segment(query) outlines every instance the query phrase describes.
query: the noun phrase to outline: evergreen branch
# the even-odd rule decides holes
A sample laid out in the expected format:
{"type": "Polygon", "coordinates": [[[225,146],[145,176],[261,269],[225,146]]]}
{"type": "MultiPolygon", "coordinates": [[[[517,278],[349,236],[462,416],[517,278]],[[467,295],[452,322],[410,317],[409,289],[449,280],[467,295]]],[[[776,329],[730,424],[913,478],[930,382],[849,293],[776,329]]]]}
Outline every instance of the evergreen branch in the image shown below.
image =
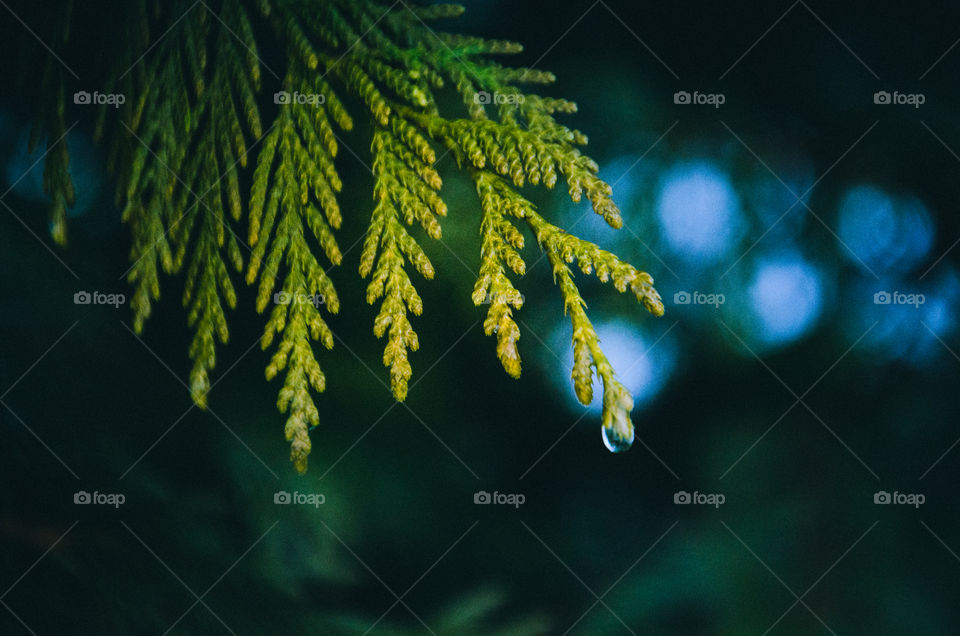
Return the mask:
{"type": "Polygon", "coordinates": [[[150,300],[159,298],[157,259],[168,272],[178,272],[192,243],[192,257],[186,274],[183,301],[188,310],[188,324],[196,330],[188,352],[194,362],[189,379],[194,403],[204,409],[210,384],[209,375],[216,362],[214,335],[224,344],[230,336],[222,304],[235,308],[236,296],[222,251],[237,272],[243,268],[236,234],[226,215],[238,222],[243,212],[236,164],[245,165],[247,152],[240,111],[253,136],[260,135],[261,125],[251,92],[260,79],[256,63],[244,70],[237,62],[239,50],[232,26],[243,32],[244,12],[238,4],[233,6],[215,26],[209,20],[183,21],[167,38],[141,91],[154,99],[142,100],[142,115],[128,111],[127,131],[139,143],[126,147],[130,157],[123,218],[130,220],[134,234],[133,266],[128,279],[136,285],[132,303],[135,311],[134,326],[139,333],[150,310],[150,300]],[[211,27],[217,30],[212,47],[217,64],[208,65],[210,54],[206,45],[211,27]],[[162,99],[168,90],[185,98],[174,101],[162,99]],[[178,71],[184,66],[190,71],[185,76],[178,71]],[[175,210],[187,210],[174,218],[175,210]]]}
{"type": "MultiPolygon", "coordinates": [[[[447,215],[434,145],[443,146],[472,177],[480,203],[480,270],[471,296],[475,305],[488,304],[483,332],[497,338],[496,355],[508,375],[520,377],[519,330],[514,314],[525,303],[512,278],[525,275],[523,226],[528,226],[547,255],[573,328],[573,385],[580,401],[591,402],[593,373],[603,381],[603,432],[608,447],[622,451],[634,436],[629,414],[633,403],[601,349],[570,266],[630,293],[655,316],[664,310],[650,276],[590,242],[571,235],[546,220],[519,191],[527,185],[554,188],[562,178],[572,201],[587,200],[612,228],[622,227],[622,216],[594,161],[581,152],[587,136],[555,119],[577,111],[574,102],[519,89],[549,85],[556,76],[537,69],[507,67],[491,57],[521,52],[520,44],[434,31],[427,22],[461,15],[459,5],[389,6],[368,0],[212,0],[207,10],[188,13],[189,0],[172,0],[167,4],[131,0],[123,8],[126,24],[106,72],[104,86],[129,98],[118,108],[101,108],[94,132],[108,139],[108,163],[117,180],[117,203],[132,234],[129,271],[135,331],[140,332],[160,294],[160,273],[179,274],[185,263],[183,300],[192,330],[190,388],[195,403],[204,407],[216,358],[216,340],[229,340],[226,307],[233,309],[238,299],[230,270],[242,271],[248,285],[257,285],[255,309],[261,314],[271,305],[261,342],[265,350],[277,343],[266,369],[267,380],[285,372],[276,405],[287,415],[285,430],[295,468],[303,473],[311,447],[309,432],[321,419],[314,397],[327,386],[312,346],[316,340],[331,350],[335,339],[319,308],[337,314],[340,304],[330,273],[318,262],[321,251],[331,269],[344,260],[334,232],[355,216],[342,209],[337,197],[344,186],[334,164],[339,145],[334,126],[349,132],[355,125],[347,104],[359,103],[372,128],[374,203],[358,267],[370,305],[380,302],[373,333],[386,341],[383,358],[396,399],[405,400],[412,372],[409,354],[420,346],[408,314],[420,315],[425,307],[408,273],[410,265],[429,280],[435,269],[410,228],[416,223],[433,240],[442,237],[440,218],[447,215]],[[269,126],[264,132],[260,50],[270,29],[284,52],[283,78],[264,92],[275,96],[269,126]],[[443,90],[461,97],[461,113],[445,113],[438,98],[443,90]],[[240,194],[251,172],[248,200],[240,194]],[[246,244],[235,232],[245,226],[246,244]],[[246,265],[240,247],[250,250],[246,265]]],[[[43,188],[51,198],[52,232],[58,242],[65,240],[65,221],[74,197],[66,143],[55,143],[65,134],[65,86],[62,69],[47,64],[39,85],[45,96],[33,138],[48,142],[43,188]]],[[[66,47],[70,11],[50,27],[66,47]]]]}
{"type": "MultiPolygon", "coordinates": [[[[360,274],[365,278],[373,272],[367,291],[367,303],[372,304],[383,297],[381,308],[374,322],[374,333],[379,338],[389,332],[383,358],[384,365],[390,368],[391,387],[395,397],[401,401],[405,400],[412,371],[406,350],[416,351],[419,347],[419,340],[406,315],[407,311],[419,316],[423,310],[423,303],[404,268],[409,260],[421,275],[428,279],[434,277],[434,268],[423,250],[400,222],[401,212],[408,225],[418,220],[432,237],[440,239],[441,229],[434,215],[444,215],[447,209],[431,187],[440,187],[439,175],[426,169],[424,164],[419,165],[424,176],[414,173],[410,165],[404,162],[399,139],[382,127],[374,133],[373,145],[375,182],[374,189],[375,206],[361,255],[360,274]]],[[[406,153],[408,159],[415,159],[412,154],[406,153]]]]}
{"type": "Polygon", "coordinates": [[[611,281],[621,294],[629,288],[649,312],[660,317],[665,310],[650,276],[593,244],[568,234],[539,215],[532,204],[516,192],[501,178],[490,172],[474,173],[484,213],[481,277],[475,288],[473,299],[476,305],[484,299],[481,294],[490,294],[491,306],[484,326],[487,334],[498,333],[498,354],[507,373],[519,372],[519,359],[515,346],[519,331],[512,319],[508,303],[518,310],[523,301],[503,272],[503,266],[492,258],[493,254],[506,261],[517,274],[523,275],[523,262],[513,248],[523,248],[522,235],[499,214],[505,213],[526,223],[534,233],[541,248],[546,252],[563,299],[565,313],[570,316],[573,332],[574,363],[571,374],[577,398],[585,405],[592,403],[594,370],[604,385],[602,421],[605,441],[612,451],[626,450],[633,441],[634,435],[630,414],[634,402],[629,392],[616,378],[614,370],[602,350],[595,330],[584,309],[586,305],[574,281],[569,264],[576,261],[584,275],[594,273],[601,282],[611,281]]]}
{"type": "MultiPolygon", "coordinates": [[[[284,259],[287,275],[273,299],[275,305],[266,324],[261,346],[267,350],[276,335],[281,335],[281,340],[266,370],[267,380],[273,379],[282,369],[288,371],[276,405],[280,411],[289,413],[285,428],[286,439],[291,442],[291,459],[299,473],[305,472],[311,446],[308,429],[319,424],[319,413],[309,390],[325,391],[326,381],[312,350],[311,342],[318,339],[329,350],[334,346],[333,334],[319,313],[321,303],[331,314],[339,311],[339,301],[331,279],[320,265],[306,237],[308,228],[332,265],[340,264],[342,256],[333,233],[341,224],[342,218],[335,194],[343,187],[333,163],[338,149],[325,108],[302,109],[296,104],[284,104],[271,131],[267,134],[254,176],[251,197],[249,237],[253,250],[247,272],[247,283],[260,279],[256,310],[263,312],[271,300],[279,267],[284,259]]],[[[289,74],[284,86],[291,88],[295,78],[289,74]]],[[[353,125],[349,119],[340,118],[345,126],[353,125]]]]}
{"type": "Polygon", "coordinates": [[[518,310],[523,306],[524,300],[507,275],[505,265],[520,277],[525,274],[526,266],[518,251],[524,247],[524,239],[518,229],[503,215],[505,211],[521,219],[524,213],[519,209],[510,211],[518,202],[505,195],[497,188],[500,178],[487,171],[474,171],[474,177],[483,212],[481,227],[481,264],[478,279],[474,287],[472,298],[474,305],[490,304],[483,326],[485,335],[497,335],[497,355],[505,371],[514,378],[520,378],[521,362],[516,343],[520,336],[519,328],[514,320],[511,307],[518,310]]]}
{"type": "MultiPolygon", "coordinates": [[[[42,183],[43,192],[50,200],[50,233],[55,243],[64,247],[67,242],[67,209],[75,204],[75,190],[69,171],[69,152],[67,146],[67,128],[65,122],[66,99],[63,67],[59,61],[48,57],[40,81],[40,93],[46,98],[35,100],[41,106],[31,131],[28,143],[28,152],[32,154],[41,142],[45,142],[45,162],[42,183]]],[[[65,43],[69,36],[70,7],[54,20],[51,40],[59,45],[65,43]]]]}

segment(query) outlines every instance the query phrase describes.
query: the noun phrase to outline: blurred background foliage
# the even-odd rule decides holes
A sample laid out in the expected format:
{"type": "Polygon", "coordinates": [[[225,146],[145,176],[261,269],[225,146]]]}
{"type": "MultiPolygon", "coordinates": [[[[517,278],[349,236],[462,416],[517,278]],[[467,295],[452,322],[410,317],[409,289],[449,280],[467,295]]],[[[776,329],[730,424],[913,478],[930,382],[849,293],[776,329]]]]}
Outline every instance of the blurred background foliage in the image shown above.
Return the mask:
{"type": "MultiPolygon", "coordinates": [[[[222,349],[209,414],[191,408],[180,280],[169,280],[142,343],[130,333],[124,308],[75,306],[71,296],[80,289],[124,294],[128,245],[86,120],[68,136],[78,196],[68,249],[50,248],[38,168],[24,146],[30,105],[4,93],[0,121],[4,210],[0,210],[0,371],[3,487],[0,494],[0,633],[154,633],[175,625],[173,633],[365,633],[392,633],[603,633],[726,634],[895,633],[952,634],[959,629],[960,526],[956,512],[960,278],[957,271],[960,186],[958,94],[960,7],[949,3],[769,3],[465,2],[468,14],[448,29],[525,43],[516,63],[557,72],[550,94],[575,99],[581,109],[569,123],[584,131],[624,214],[625,228],[617,233],[561,193],[530,192],[547,217],[652,272],[668,308],[661,320],[583,280],[585,296],[611,359],[636,398],[637,443],[629,454],[613,456],[600,444],[599,409],[578,407],[569,382],[569,330],[543,260],[520,281],[523,378],[515,382],[502,372],[469,298],[477,264],[479,208],[468,180],[447,157],[440,164],[450,211],[442,243],[427,244],[441,278],[420,288],[426,307],[408,407],[396,405],[385,385],[369,313],[330,317],[341,344],[320,358],[329,381],[308,475],[293,474],[259,349],[260,319],[249,311],[232,311],[232,343],[222,349]],[[79,489],[126,494],[120,510],[71,503],[79,489]],[[876,506],[872,495],[881,490],[925,494],[924,506],[876,506]],[[521,508],[473,505],[478,490],[525,494],[521,508]],[[725,494],[721,508],[674,505],[679,490],[725,494]],[[879,90],[925,94],[921,108],[873,104],[879,90]],[[724,93],[721,108],[674,104],[674,92],[724,93]],[[318,507],[274,505],[278,490],[325,494],[318,507]],[[879,291],[924,294],[921,306],[874,304],[879,291]],[[724,295],[720,306],[675,303],[682,292],[724,295]]],[[[338,160],[345,180],[343,245],[360,238],[369,212],[370,173],[348,151],[338,160]]],[[[347,307],[362,305],[354,251],[334,275],[347,307]]],[[[362,127],[343,140],[363,159],[369,141],[362,127]]],[[[0,22],[5,40],[20,36],[22,26],[6,14],[0,22]]],[[[238,305],[251,309],[254,295],[243,288],[238,305]]]]}

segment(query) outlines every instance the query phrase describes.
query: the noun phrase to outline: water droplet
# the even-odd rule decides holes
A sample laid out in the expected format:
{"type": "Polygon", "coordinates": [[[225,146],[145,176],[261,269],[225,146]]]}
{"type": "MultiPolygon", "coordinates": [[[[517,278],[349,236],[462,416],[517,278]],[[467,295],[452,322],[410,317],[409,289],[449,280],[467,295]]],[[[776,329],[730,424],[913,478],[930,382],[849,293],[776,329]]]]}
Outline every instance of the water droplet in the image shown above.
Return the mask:
{"type": "Polygon", "coordinates": [[[628,437],[623,435],[612,427],[601,427],[603,440],[604,444],[611,452],[616,453],[624,452],[630,449],[634,440],[634,432],[631,426],[628,437]]]}

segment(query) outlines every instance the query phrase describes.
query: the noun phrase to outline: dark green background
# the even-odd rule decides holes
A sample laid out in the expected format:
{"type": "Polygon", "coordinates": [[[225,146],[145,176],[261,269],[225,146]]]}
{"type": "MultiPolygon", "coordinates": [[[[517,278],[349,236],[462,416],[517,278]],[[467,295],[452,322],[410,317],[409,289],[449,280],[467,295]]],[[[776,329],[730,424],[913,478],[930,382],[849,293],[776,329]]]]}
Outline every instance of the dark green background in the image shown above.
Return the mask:
{"type": "MultiPolygon", "coordinates": [[[[639,440],[628,454],[612,455],[599,442],[599,413],[576,408],[555,367],[568,353],[549,338],[566,320],[544,261],[521,280],[523,379],[504,375],[469,297],[477,262],[478,204],[450,157],[440,162],[449,209],[442,245],[422,240],[439,274],[434,282],[416,282],[427,310],[414,322],[422,347],[412,358],[415,384],[404,407],[393,403],[357,269],[358,247],[333,274],[343,309],[328,321],[339,342],[317,355],[328,379],[307,476],[294,474],[274,404],[279,384],[262,378],[269,354],[254,347],[263,327],[246,287],[230,317],[231,343],[220,349],[210,414],[193,409],[186,388],[188,331],[179,302],[181,280],[164,280],[163,298],[138,342],[127,310],[73,305],[72,294],[81,289],[126,293],[128,239],[105,183],[93,206],[71,221],[69,248],[51,245],[44,206],[15,190],[3,198],[16,214],[0,208],[0,431],[0,599],[36,633],[163,633],[210,586],[204,601],[236,633],[364,633],[404,593],[403,601],[437,633],[564,633],[603,594],[573,630],[581,633],[762,634],[801,596],[770,634],[952,634],[959,629],[960,526],[956,509],[960,449],[945,454],[958,437],[957,251],[950,251],[924,281],[917,280],[959,237],[960,170],[957,83],[960,47],[919,78],[960,36],[960,8],[950,3],[797,3],[722,81],[718,77],[791,7],[790,3],[469,2],[466,16],[442,28],[524,42],[526,51],[509,62],[553,70],[559,81],[547,93],[576,100],[581,111],[566,122],[590,135],[589,154],[602,164],[639,156],[670,129],[638,167],[631,191],[615,195],[630,230],[589,233],[654,275],[668,309],[658,320],[610,290],[583,283],[593,316],[626,321],[649,346],[662,335],[672,362],[659,393],[633,412],[639,440]],[[746,201],[765,169],[731,130],[776,172],[827,173],[806,202],[835,231],[841,194],[854,183],[918,197],[932,214],[935,241],[919,264],[894,273],[904,288],[927,289],[946,306],[934,340],[915,315],[897,323],[888,341],[862,341],[833,366],[865,330],[852,318],[865,312],[881,331],[892,318],[869,302],[878,283],[853,262],[831,232],[799,206],[788,217],[799,228],[787,239],[767,234],[725,283],[726,313],[676,308],[672,293],[714,280],[773,222],[745,208],[741,246],[712,268],[690,268],[662,244],[653,205],[659,172],[682,160],[712,161],[746,201]],[[744,285],[754,259],[777,254],[784,240],[819,266],[823,284],[819,319],[799,338],[750,353],[738,338],[754,347],[744,285]],[[676,90],[723,92],[728,102],[719,110],[674,105],[676,90]],[[874,106],[874,91],[923,92],[928,102],[920,109],[874,106]],[[79,489],[126,494],[120,510],[71,503],[79,489]],[[321,508],[273,505],[274,491],[324,492],[321,508]],[[724,493],[722,508],[674,505],[677,490],[724,493]],[[525,494],[523,507],[475,506],[477,490],[525,494]],[[877,490],[925,494],[923,507],[876,506],[877,490]],[[802,395],[810,410],[798,404],[721,480],[726,470],[802,395]],[[912,343],[909,355],[893,356],[888,349],[898,340],[912,343]],[[835,167],[830,167],[873,122],[880,122],[835,167]],[[75,280],[33,233],[76,273],[75,280]],[[675,79],[631,31],[680,77],[675,79]]],[[[373,180],[350,152],[342,152],[344,248],[363,236],[373,180]]],[[[3,152],[13,158],[32,105],[14,90],[4,92],[3,152]]],[[[569,225],[589,208],[571,206],[559,192],[529,191],[545,216],[569,225]]],[[[174,633],[215,633],[226,629],[200,604],[179,622],[174,633]]],[[[427,631],[401,604],[376,626],[375,633],[427,631]]],[[[368,130],[361,127],[341,140],[367,162],[368,130]]],[[[26,632],[13,614],[0,606],[0,634],[26,632]]],[[[3,35],[13,43],[23,26],[0,8],[3,35]]],[[[4,72],[46,63],[5,55],[4,72]]],[[[70,141],[82,147],[91,126],[85,115],[70,141]]],[[[72,162],[90,172],[99,155],[85,151],[72,162]]],[[[530,236],[526,261],[537,261],[530,236]]]]}

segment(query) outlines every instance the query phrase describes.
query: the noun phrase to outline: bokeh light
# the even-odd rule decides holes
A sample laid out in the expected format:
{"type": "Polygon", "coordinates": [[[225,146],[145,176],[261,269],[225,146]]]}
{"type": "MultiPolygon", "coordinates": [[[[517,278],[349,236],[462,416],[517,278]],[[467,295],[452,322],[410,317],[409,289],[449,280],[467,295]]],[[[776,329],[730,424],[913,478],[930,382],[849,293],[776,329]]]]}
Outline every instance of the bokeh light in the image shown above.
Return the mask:
{"type": "MultiPolygon", "coordinates": [[[[14,147],[2,169],[5,190],[9,188],[20,197],[28,201],[45,203],[50,200],[43,192],[44,157],[47,151],[46,147],[42,144],[30,152],[29,147],[29,133],[7,129],[0,133],[0,138],[11,138],[14,147]]],[[[76,198],[75,206],[67,208],[68,217],[78,217],[90,210],[99,196],[104,179],[103,162],[99,152],[90,139],[83,135],[70,133],[65,140],[70,156],[69,172],[73,181],[76,198]]],[[[0,118],[0,127],[15,126],[15,122],[7,118],[0,118]]]]}
{"type": "Polygon", "coordinates": [[[844,313],[844,329],[849,340],[855,341],[865,334],[863,341],[877,359],[887,362],[899,361],[920,368],[932,366],[936,361],[950,355],[946,345],[957,326],[953,309],[960,300],[960,278],[953,269],[944,269],[942,273],[928,281],[919,282],[892,276],[884,277],[880,281],[864,280],[849,286],[844,313]]]}
{"type": "MultiPolygon", "coordinates": [[[[676,362],[676,346],[669,334],[661,338],[644,333],[634,321],[617,319],[604,320],[599,318],[594,324],[604,352],[616,372],[618,380],[631,391],[636,407],[652,400],[665,385],[676,362]]],[[[550,345],[555,352],[565,351],[563,365],[551,364],[552,378],[562,394],[566,396],[571,407],[578,410],[584,408],[575,395],[570,375],[573,359],[569,328],[558,327],[551,334],[550,345]]],[[[603,382],[594,375],[593,388],[594,399],[588,408],[596,413],[602,411],[603,382]]]]}
{"type": "Polygon", "coordinates": [[[798,255],[784,252],[771,257],[758,259],[752,280],[747,289],[750,310],[757,325],[755,336],[761,342],[768,345],[780,345],[792,342],[804,335],[814,326],[821,313],[823,286],[820,273],[812,264],[798,255]]]}
{"type": "Polygon", "coordinates": [[[842,197],[839,207],[838,235],[848,249],[844,250],[844,255],[862,268],[866,267],[878,273],[889,270],[909,271],[928,253],[933,243],[934,229],[929,211],[920,201],[913,197],[897,198],[872,185],[857,185],[848,189],[842,197]]]}
{"type": "Polygon", "coordinates": [[[689,264],[708,265],[715,264],[730,252],[739,235],[742,219],[740,201],[728,176],[710,162],[699,161],[690,163],[680,163],[666,173],[662,180],[656,203],[656,212],[662,228],[663,236],[675,257],[689,264]]]}

